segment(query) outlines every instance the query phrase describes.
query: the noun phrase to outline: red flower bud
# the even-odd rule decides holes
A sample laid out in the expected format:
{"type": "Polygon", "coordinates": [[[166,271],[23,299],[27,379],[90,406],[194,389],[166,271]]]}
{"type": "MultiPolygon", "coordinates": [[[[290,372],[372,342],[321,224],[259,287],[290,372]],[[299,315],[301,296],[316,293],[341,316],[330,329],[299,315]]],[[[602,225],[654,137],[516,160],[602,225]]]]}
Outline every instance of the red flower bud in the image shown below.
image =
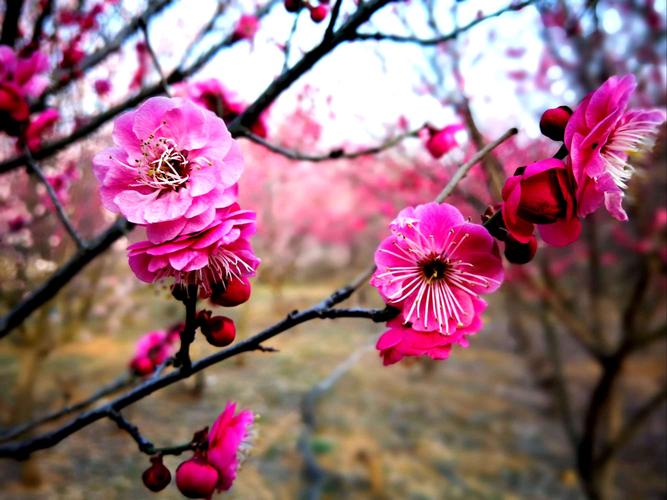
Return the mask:
{"type": "Polygon", "coordinates": [[[213,493],[218,481],[218,471],[199,456],[195,456],[190,459],[180,464],[176,472],[176,484],[180,492],[185,496],[189,498],[204,498],[209,497],[213,493]]]}
{"type": "Polygon", "coordinates": [[[310,16],[312,20],[316,23],[323,21],[327,17],[329,10],[327,6],[321,4],[317,6],[310,9],[310,16]]]}
{"type": "Polygon", "coordinates": [[[561,106],[560,107],[549,109],[544,112],[539,122],[541,133],[545,136],[555,141],[563,141],[565,128],[573,112],[568,106],[561,106]]]}
{"type": "Polygon", "coordinates": [[[245,277],[240,280],[236,279],[229,281],[223,289],[214,289],[210,299],[214,304],[226,307],[233,307],[241,304],[245,302],[250,298],[251,292],[251,287],[250,283],[245,277]]]}
{"type": "Polygon", "coordinates": [[[171,482],[171,475],[169,470],[163,463],[162,456],[151,457],[152,465],[142,473],[142,478],[143,482],[146,487],[153,492],[158,492],[164,489],[171,482]]]}
{"type": "Polygon", "coordinates": [[[294,13],[299,11],[303,6],[304,5],[302,0],[284,0],[284,4],[285,8],[288,12],[294,13]]]}
{"type": "Polygon", "coordinates": [[[518,169],[514,176],[507,179],[502,192],[503,201],[502,214],[505,226],[511,237],[521,243],[529,243],[532,237],[535,223],[539,225],[542,239],[550,245],[563,246],[575,241],[578,237],[581,229],[581,224],[576,215],[576,203],[573,183],[566,165],[560,160],[551,158],[539,161],[527,167],[518,169]]]}
{"type": "Polygon", "coordinates": [[[145,376],[151,374],[155,369],[155,365],[151,359],[147,356],[141,356],[135,358],[131,361],[130,368],[136,375],[141,376],[145,376]]]}
{"type": "Polygon", "coordinates": [[[224,316],[214,316],[209,318],[201,324],[201,330],[209,343],[214,346],[219,347],[223,347],[231,344],[234,340],[236,332],[235,325],[232,319],[224,316]]]}
{"type": "Polygon", "coordinates": [[[531,261],[535,256],[537,249],[537,241],[535,237],[532,237],[528,243],[521,243],[511,238],[507,238],[505,242],[505,247],[504,254],[508,261],[514,264],[525,264],[531,261]]]}

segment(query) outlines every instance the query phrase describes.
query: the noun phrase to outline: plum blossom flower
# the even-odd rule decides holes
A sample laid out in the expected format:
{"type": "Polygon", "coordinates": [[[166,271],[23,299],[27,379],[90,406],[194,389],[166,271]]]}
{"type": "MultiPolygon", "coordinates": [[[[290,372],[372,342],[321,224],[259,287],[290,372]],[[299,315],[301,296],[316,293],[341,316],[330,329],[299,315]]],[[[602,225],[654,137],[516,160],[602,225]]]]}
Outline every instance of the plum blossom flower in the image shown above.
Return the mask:
{"type": "Polygon", "coordinates": [[[469,346],[467,336],[475,333],[482,328],[481,313],[486,309],[486,302],[479,300],[474,305],[476,309],[474,319],[471,324],[466,327],[457,328],[452,335],[443,335],[436,331],[427,332],[417,331],[412,328],[403,325],[401,321],[396,319],[390,320],[387,324],[389,329],[382,334],[376,345],[385,366],[395,363],[408,356],[426,356],[436,360],[442,360],[448,358],[453,345],[465,347],[469,346]]]}
{"type": "Polygon", "coordinates": [[[141,337],[137,342],[135,348],[135,352],[130,363],[130,368],[139,375],[146,375],[152,373],[161,364],[175,352],[175,342],[177,337],[170,332],[159,330],[149,332],[141,337]]]}
{"type": "MultiPolygon", "coordinates": [[[[232,280],[240,280],[254,275],[260,261],[254,254],[248,240],[256,230],[255,212],[240,209],[239,205],[235,203],[230,206],[216,211],[214,218],[207,226],[201,228],[198,222],[192,223],[194,230],[187,223],[179,236],[169,241],[156,244],[149,240],[138,242],[128,247],[129,265],[139,280],[150,283],[167,278],[173,278],[177,285],[197,284],[200,288],[200,298],[209,297],[215,288],[232,280]]],[[[151,226],[146,228],[150,232],[151,226]]]]}
{"type": "Polygon", "coordinates": [[[218,417],[211,428],[208,437],[208,449],[206,453],[206,461],[218,471],[217,492],[230,490],[235,479],[239,468],[250,448],[250,443],[254,436],[253,431],[253,424],[256,416],[249,410],[243,410],[236,414],[236,403],[228,402],[225,408],[218,417]]]}
{"type": "Polygon", "coordinates": [[[611,77],[600,87],[584,98],[576,108],[565,129],[564,143],[568,150],[572,169],[577,188],[576,194],[579,216],[583,217],[595,211],[603,204],[609,213],[618,220],[627,220],[627,215],[622,206],[622,201],[627,184],[632,175],[634,168],[627,162],[630,156],[647,152],[652,148],[658,126],[665,121],[665,112],[661,110],[645,110],[627,111],[627,105],[637,84],[633,75],[611,77]]]}
{"type": "Polygon", "coordinates": [[[44,137],[53,127],[60,117],[59,113],[56,109],[50,108],[44,111],[31,120],[25,132],[25,142],[29,149],[34,150],[40,146],[44,137]]]}
{"type": "Polygon", "coordinates": [[[186,100],[156,97],[146,100],[138,109],[122,114],[114,123],[113,138],[116,145],[97,154],[93,159],[94,171],[99,182],[102,202],[109,211],[123,214],[132,223],[148,225],[148,238],[152,243],[162,243],[184,232],[193,232],[202,230],[214,221],[217,209],[227,207],[235,201],[237,196],[237,182],[243,170],[243,162],[239,147],[231,137],[223,121],[212,113],[186,100]]]}
{"type": "Polygon", "coordinates": [[[428,138],[425,145],[427,149],[433,158],[438,159],[461,147],[461,134],[464,134],[464,128],[462,124],[452,124],[438,130],[436,129],[430,129],[428,138]]]}
{"type": "Polygon", "coordinates": [[[549,158],[518,169],[514,176],[508,178],[502,190],[503,203],[502,208],[502,216],[504,224],[510,236],[520,243],[529,243],[533,237],[534,226],[537,224],[543,240],[550,245],[563,246],[571,243],[577,239],[581,231],[581,223],[577,216],[573,182],[566,166],[561,160],[549,158]]]}
{"type": "Polygon", "coordinates": [[[244,39],[252,41],[259,29],[259,20],[255,15],[244,14],[239,19],[233,31],[233,36],[235,40],[244,40],[244,39]]]}
{"type": "Polygon", "coordinates": [[[376,271],[371,280],[387,303],[401,310],[400,315],[402,322],[418,332],[437,332],[446,336],[457,335],[458,330],[467,331],[477,324],[479,314],[484,309],[484,302],[479,295],[494,292],[503,281],[503,270],[496,242],[483,226],[467,222],[454,206],[447,204],[430,203],[404,209],[390,225],[392,234],[381,243],[375,254],[376,271]]]}
{"type": "Polygon", "coordinates": [[[10,47],[2,45],[0,51],[0,129],[14,136],[20,135],[20,128],[17,123],[26,121],[29,116],[29,99],[38,97],[48,84],[48,79],[42,74],[48,70],[48,59],[44,53],[37,51],[27,58],[19,57],[10,47]]]}

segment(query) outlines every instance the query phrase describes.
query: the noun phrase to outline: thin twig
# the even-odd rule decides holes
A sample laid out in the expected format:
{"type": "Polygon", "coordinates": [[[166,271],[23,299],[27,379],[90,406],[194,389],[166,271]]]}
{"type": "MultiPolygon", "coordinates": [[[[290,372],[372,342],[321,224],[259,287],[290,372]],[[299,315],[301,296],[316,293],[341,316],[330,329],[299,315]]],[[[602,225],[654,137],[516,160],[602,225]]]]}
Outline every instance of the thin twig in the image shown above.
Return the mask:
{"type": "Polygon", "coordinates": [[[294,13],[294,20],[289,34],[284,47],[284,53],[285,55],[283,64],[282,71],[283,72],[287,71],[289,67],[289,60],[293,38],[296,32],[297,27],[301,12],[301,11],[294,13]]]}
{"type": "Polygon", "coordinates": [[[158,58],[150,42],[147,24],[144,19],[141,19],[139,24],[144,36],[145,44],[156,70],[158,73],[162,87],[164,92],[167,96],[171,97],[171,93],[166,80],[165,76],[158,58]]]}
{"type": "Polygon", "coordinates": [[[55,191],[42,170],[32,157],[30,150],[26,147],[24,151],[27,158],[26,163],[29,172],[33,173],[45,187],[49,197],[56,210],[57,215],[61,222],[79,250],[87,249],[87,243],[81,238],[69,219],[55,191]]]}
{"type": "Polygon", "coordinates": [[[414,36],[409,36],[381,33],[360,33],[356,34],[352,41],[390,41],[400,43],[411,43],[426,46],[431,46],[436,45],[450,41],[479,24],[489,19],[500,16],[505,13],[513,11],[518,11],[528,6],[537,2],[537,0],[529,0],[516,4],[512,4],[493,13],[483,17],[477,18],[466,25],[456,29],[447,34],[429,38],[421,38],[414,36]]]}
{"type": "Polygon", "coordinates": [[[59,419],[64,416],[81,410],[91,405],[101,399],[109,395],[133,384],[137,380],[128,374],[124,374],[114,381],[96,391],[86,399],[47,414],[34,420],[15,427],[11,428],[0,434],[0,441],[6,441],[14,438],[46,423],[59,419]]]}
{"type": "Polygon", "coordinates": [[[176,364],[181,366],[181,370],[188,372],[192,366],[189,351],[190,346],[194,340],[194,337],[197,326],[196,316],[197,314],[196,309],[198,290],[197,284],[184,287],[185,297],[181,300],[185,306],[186,312],[185,326],[180,333],[180,348],[175,357],[176,364]]]}
{"type": "Polygon", "coordinates": [[[342,0],[336,0],[331,12],[330,20],[325,31],[324,38],[330,38],[333,34],[335,27],[336,22],[338,18],[342,4],[342,0]]]}
{"type": "Polygon", "coordinates": [[[346,152],[341,148],[333,149],[328,153],[321,155],[310,155],[276,145],[258,136],[246,128],[240,130],[239,135],[248,139],[268,149],[273,152],[294,160],[302,161],[319,162],[338,159],[354,159],[364,156],[373,155],[394,147],[407,138],[417,136],[421,128],[405,133],[399,135],[377,146],[371,147],[357,151],[351,152],[346,152]]]}

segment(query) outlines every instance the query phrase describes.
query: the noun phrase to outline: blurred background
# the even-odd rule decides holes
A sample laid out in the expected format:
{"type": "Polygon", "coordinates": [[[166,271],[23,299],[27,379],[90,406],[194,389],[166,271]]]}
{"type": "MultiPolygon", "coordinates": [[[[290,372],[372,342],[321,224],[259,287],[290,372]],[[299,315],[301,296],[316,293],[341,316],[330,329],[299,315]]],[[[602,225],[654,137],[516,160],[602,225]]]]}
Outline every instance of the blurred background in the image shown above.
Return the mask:
{"type": "MultiPolygon", "coordinates": [[[[160,446],[188,442],[194,431],[211,424],[229,399],[260,414],[259,435],[229,498],[509,499],[664,498],[667,494],[666,366],[667,180],[664,124],[651,155],[631,159],[637,169],[624,202],[631,221],[622,224],[601,213],[587,219],[581,240],[566,248],[540,248],[536,259],[526,266],[506,265],[507,282],[490,300],[484,327],[467,349],[456,348],[447,361],[409,360],[384,368],[373,346],[384,327],[365,320],[311,321],[269,342],[280,352],[243,354],[132,405],[124,414],[160,446]],[[589,467],[581,453],[590,438],[596,459],[589,467]],[[317,394],[313,424],[302,409],[317,394]]],[[[236,321],[238,339],[250,336],[295,310],[315,304],[366,268],[389,223],[401,208],[433,200],[463,160],[513,126],[520,132],[474,168],[449,199],[476,223],[487,206],[499,202],[498,188],[516,168],[553,155],[560,146],[540,135],[538,121],[545,108],[575,104],[613,74],[633,73],[639,82],[631,106],[663,109],[667,103],[667,27],[664,1],[487,1],[413,0],[388,4],[358,31],[367,34],[341,44],[278,97],[252,129],[278,152],[246,139],[239,140],[247,166],[240,183],[240,205],[258,213],[258,231],[252,243],[262,262],[250,302],[225,313],[236,321]],[[452,126],[451,146],[436,160],[426,146],[430,131],[452,126]],[[378,153],[313,162],[286,157],[285,150],[312,156],[360,152],[380,145],[378,153]]],[[[188,78],[171,78],[173,93],[189,96],[207,81],[212,106],[226,120],[233,119],[275,79],[321,41],[331,13],[321,22],[313,21],[314,4],[293,14],[280,2],[256,4],[244,1],[25,1],[22,6],[14,47],[26,49],[36,39],[49,60],[48,85],[32,111],[58,110],[35,135],[34,151],[101,121],[101,126],[39,162],[79,233],[91,239],[115,219],[101,207],[91,166],[92,155],[111,144],[111,122],[99,117],[145,92],[159,93],[160,78],[148,51],[153,48],[165,75],[195,66],[188,78]]],[[[183,319],[183,306],[172,299],[167,284],[147,285],[134,278],[124,253],[128,243],[143,238],[138,230],[120,239],[0,344],[0,440],[17,425],[83,399],[114,381],[125,387],[141,382],[128,371],[137,340],[148,331],[166,329],[183,319]]],[[[150,499],[139,477],[149,463],[130,438],[105,419],[23,462],[0,461],[0,499],[150,499]]],[[[57,218],[44,188],[21,169],[0,173],[0,312],[6,313],[77,251],[57,218]]],[[[366,285],[349,303],[382,307],[376,291],[366,285]]],[[[16,140],[0,133],[0,163],[17,155],[16,140]]],[[[195,358],[215,351],[200,336],[192,347],[195,358]]],[[[340,23],[356,10],[357,2],[342,0],[340,23]]],[[[181,498],[174,486],[160,493],[162,498],[181,498]]],[[[3,20],[16,5],[0,2],[3,20]]],[[[180,458],[166,457],[172,473],[180,458]]]]}

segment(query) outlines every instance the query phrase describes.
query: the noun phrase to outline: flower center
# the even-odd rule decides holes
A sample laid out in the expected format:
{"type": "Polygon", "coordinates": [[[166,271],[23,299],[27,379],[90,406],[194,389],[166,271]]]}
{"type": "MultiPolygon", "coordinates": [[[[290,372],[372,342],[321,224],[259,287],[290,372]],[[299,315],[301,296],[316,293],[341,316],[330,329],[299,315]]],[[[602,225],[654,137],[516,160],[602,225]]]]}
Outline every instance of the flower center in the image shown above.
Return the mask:
{"type": "Polygon", "coordinates": [[[176,190],[188,181],[190,168],[186,154],[177,150],[173,146],[165,147],[165,148],[157,158],[149,162],[148,169],[146,173],[149,181],[148,184],[154,187],[162,189],[171,189],[176,190]]]}
{"type": "Polygon", "coordinates": [[[423,274],[429,283],[430,281],[444,279],[446,273],[450,266],[448,262],[441,259],[437,256],[432,256],[431,259],[426,261],[419,264],[421,268],[423,274]]]}

